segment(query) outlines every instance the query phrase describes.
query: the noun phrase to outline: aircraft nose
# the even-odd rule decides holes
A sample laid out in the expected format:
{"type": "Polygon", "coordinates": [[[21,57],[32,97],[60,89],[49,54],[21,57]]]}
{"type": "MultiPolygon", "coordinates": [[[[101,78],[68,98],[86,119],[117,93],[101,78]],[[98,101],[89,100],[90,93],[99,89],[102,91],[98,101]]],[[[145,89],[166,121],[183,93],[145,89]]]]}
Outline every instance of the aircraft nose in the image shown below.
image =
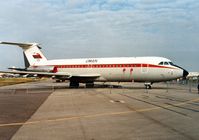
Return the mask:
{"type": "Polygon", "coordinates": [[[183,78],[186,78],[189,73],[189,72],[183,69],[183,78]]]}

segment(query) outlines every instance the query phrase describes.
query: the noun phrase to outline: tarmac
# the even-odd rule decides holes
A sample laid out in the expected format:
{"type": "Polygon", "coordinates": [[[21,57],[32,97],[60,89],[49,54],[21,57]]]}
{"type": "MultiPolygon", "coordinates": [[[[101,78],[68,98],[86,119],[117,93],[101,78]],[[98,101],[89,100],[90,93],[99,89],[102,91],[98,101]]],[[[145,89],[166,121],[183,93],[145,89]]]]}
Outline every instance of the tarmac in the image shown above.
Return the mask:
{"type": "Polygon", "coordinates": [[[168,85],[164,83],[156,84],[153,85],[151,90],[144,89],[143,83],[119,83],[119,87],[117,83],[109,83],[115,86],[102,86],[101,82],[94,88],[84,88],[83,84],[79,89],[72,89],[68,88],[68,83],[54,83],[51,81],[43,81],[39,82],[29,83],[2,87],[0,89],[0,139],[25,140],[63,140],[135,140],[158,140],[162,139],[181,140],[195,140],[199,139],[199,125],[198,121],[199,117],[199,95],[197,92],[196,87],[193,87],[191,91],[186,85],[170,84],[168,85]]]}

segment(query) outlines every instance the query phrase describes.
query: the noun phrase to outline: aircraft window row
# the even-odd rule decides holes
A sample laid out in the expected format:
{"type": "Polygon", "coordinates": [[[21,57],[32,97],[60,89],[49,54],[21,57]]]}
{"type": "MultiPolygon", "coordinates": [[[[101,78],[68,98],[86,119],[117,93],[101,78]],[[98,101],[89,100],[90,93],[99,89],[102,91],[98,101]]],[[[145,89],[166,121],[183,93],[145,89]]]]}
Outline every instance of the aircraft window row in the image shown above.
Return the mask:
{"type": "Polygon", "coordinates": [[[58,68],[98,68],[113,67],[136,67],[140,65],[138,64],[105,64],[103,65],[69,65],[55,66],[58,68]]]}
{"type": "Polygon", "coordinates": [[[171,62],[160,62],[159,65],[175,65],[171,62]]]}

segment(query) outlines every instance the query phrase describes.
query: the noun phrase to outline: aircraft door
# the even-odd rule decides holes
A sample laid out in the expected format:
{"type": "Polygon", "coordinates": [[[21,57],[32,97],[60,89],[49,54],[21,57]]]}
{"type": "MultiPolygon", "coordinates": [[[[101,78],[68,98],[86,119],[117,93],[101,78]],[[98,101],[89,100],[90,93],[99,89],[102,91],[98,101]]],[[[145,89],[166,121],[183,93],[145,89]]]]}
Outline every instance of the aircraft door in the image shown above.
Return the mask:
{"type": "Polygon", "coordinates": [[[129,72],[130,70],[130,80],[134,81],[132,80],[134,80],[133,73],[133,67],[130,67],[129,72]]]}
{"type": "Polygon", "coordinates": [[[128,67],[123,67],[122,70],[122,74],[123,72],[121,79],[125,81],[132,81],[134,79],[133,76],[133,67],[132,67],[126,66],[128,67]]]}

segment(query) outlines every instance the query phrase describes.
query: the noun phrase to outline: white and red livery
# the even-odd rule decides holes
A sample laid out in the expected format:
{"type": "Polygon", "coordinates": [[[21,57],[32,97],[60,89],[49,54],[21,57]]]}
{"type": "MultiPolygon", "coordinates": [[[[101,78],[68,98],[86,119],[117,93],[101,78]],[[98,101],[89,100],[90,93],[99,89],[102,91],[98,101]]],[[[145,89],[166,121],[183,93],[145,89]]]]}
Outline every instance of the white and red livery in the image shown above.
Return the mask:
{"type": "Polygon", "coordinates": [[[0,44],[16,45],[22,48],[24,52],[25,64],[26,68],[23,69],[19,68],[13,68],[17,71],[10,71],[6,73],[27,74],[35,74],[39,76],[47,76],[52,77],[53,75],[56,79],[63,80],[70,80],[70,87],[79,87],[79,83],[86,83],[87,87],[92,87],[95,81],[108,82],[133,82],[131,81],[138,82],[144,82],[147,88],[151,88],[151,84],[157,82],[168,81],[188,76],[188,72],[182,68],[178,66],[173,64],[169,59],[161,57],[126,57],[104,58],[95,58],[73,59],[67,59],[47,60],[40,50],[42,48],[36,43],[24,43],[4,42],[0,42],[0,44]]]}

